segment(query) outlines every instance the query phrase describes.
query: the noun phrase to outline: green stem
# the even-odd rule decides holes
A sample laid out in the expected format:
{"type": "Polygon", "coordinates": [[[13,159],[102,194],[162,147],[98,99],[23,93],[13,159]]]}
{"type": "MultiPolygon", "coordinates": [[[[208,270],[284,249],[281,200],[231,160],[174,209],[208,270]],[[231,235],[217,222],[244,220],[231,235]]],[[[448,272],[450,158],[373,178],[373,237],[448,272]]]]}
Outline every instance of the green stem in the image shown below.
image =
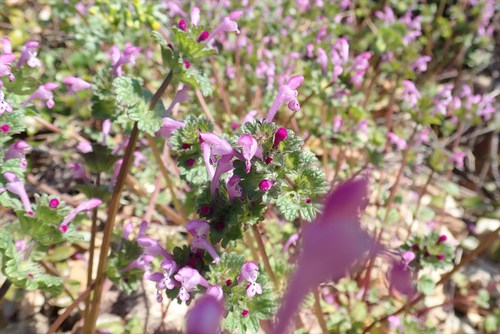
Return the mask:
{"type": "MultiPolygon", "coordinates": [[[[92,301],[92,306],[84,327],[84,333],[94,333],[101,300],[103,287],[106,276],[106,272],[108,256],[108,251],[110,247],[115,219],[120,205],[121,193],[125,184],[127,175],[131,167],[134,156],[134,152],[139,136],[138,122],[135,122],[129,140],[123,160],[109,206],[109,210],[104,232],[95,283],[94,297],[92,301]]],[[[150,109],[154,109],[163,94],[174,76],[171,70],[152,98],[149,107],[150,109]]]]}
{"type": "Polygon", "coordinates": [[[264,263],[265,268],[275,287],[277,290],[279,287],[279,283],[275,274],[274,273],[270,264],[269,258],[265,249],[265,246],[260,233],[258,226],[254,224],[252,227],[253,233],[257,243],[260,254],[264,263]]]}

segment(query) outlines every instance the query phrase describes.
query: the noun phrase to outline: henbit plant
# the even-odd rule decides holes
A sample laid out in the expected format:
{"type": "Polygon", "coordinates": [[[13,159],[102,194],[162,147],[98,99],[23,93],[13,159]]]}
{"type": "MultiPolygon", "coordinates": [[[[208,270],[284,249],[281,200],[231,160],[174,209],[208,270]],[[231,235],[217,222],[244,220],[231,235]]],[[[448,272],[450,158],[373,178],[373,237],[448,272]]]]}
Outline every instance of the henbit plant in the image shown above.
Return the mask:
{"type": "MultiPolygon", "coordinates": [[[[75,50],[68,65],[53,61],[66,51],[31,40],[23,43],[3,37],[0,59],[0,140],[4,150],[0,151],[0,211],[9,213],[1,230],[2,274],[8,278],[0,290],[3,297],[11,284],[26,290],[39,289],[59,296],[62,292],[75,300],[48,330],[54,333],[82,300],[86,300],[82,331],[94,333],[106,278],[131,294],[142,280],[156,286],[158,303],[169,299],[193,305],[187,316],[187,333],[218,333],[223,329],[236,332],[256,332],[261,327],[277,333],[291,331],[290,319],[295,318],[295,326],[307,328],[297,310],[303,298],[303,309],[312,309],[322,332],[368,332],[375,328],[395,332],[419,332],[425,328],[421,320],[432,307],[422,307],[422,300],[494,241],[499,229],[488,234],[475,250],[453,265],[454,247],[438,230],[415,233],[416,224],[434,219],[445,198],[433,194],[431,205],[425,199],[435,178],[469,169],[471,153],[465,150],[466,139],[476,136],[474,128],[490,124],[478,131],[491,131],[495,123],[494,97],[478,94],[464,73],[487,60],[492,3],[422,4],[331,3],[315,2],[251,4],[239,10],[220,9],[226,5],[206,2],[187,11],[174,2],[166,2],[167,15],[158,4],[98,1],[92,5],[52,6],[54,15],[65,24],[75,15],[80,24],[63,27],[69,33],[66,46],[75,50]],[[49,194],[34,195],[24,180],[35,181],[25,172],[31,169],[30,147],[38,148],[29,119],[70,139],[79,156],[64,154],[82,195],[78,201],[45,187],[49,194]],[[84,251],[88,245],[87,288],[75,299],[64,278],[50,265],[50,254],[71,244],[84,251]],[[49,122],[45,107],[67,115],[69,108],[91,111],[92,126],[79,135],[62,119],[59,127],[49,122]],[[186,232],[164,243],[147,233],[155,207],[186,232]],[[121,196],[126,184],[133,196],[136,217],[145,216],[139,227],[131,223],[115,227],[120,205],[131,198],[121,196]],[[404,220],[404,206],[411,210],[410,224],[396,246],[387,247],[387,233],[404,220]],[[375,170],[371,177],[373,192],[365,199],[368,177],[347,182],[322,201],[330,186],[363,174],[368,167],[375,170]],[[417,186],[419,173],[426,176],[414,206],[404,200],[409,179],[417,186]],[[96,277],[92,275],[99,222],[107,211],[96,277]],[[91,212],[90,236],[81,220],[82,212],[91,212]],[[161,48],[162,66],[156,64],[151,41],[161,48]],[[165,78],[154,95],[150,89],[158,72],[165,78]],[[151,196],[141,187],[156,176],[155,190],[151,196]],[[194,92],[205,118],[188,101],[194,92]],[[452,268],[438,281],[428,273],[452,268]],[[164,107],[161,96],[172,90],[169,107],[164,107]],[[218,24],[210,28],[201,26],[201,16],[218,24]],[[152,155],[160,171],[144,163],[152,155]],[[359,227],[359,220],[374,233],[372,238],[359,227]],[[446,78],[451,67],[458,71],[452,81],[446,78]],[[221,100],[207,98],[215,88],[221,100]],[[170,30],[159,27],[169,16],[170,30]],[[264,321],[272,318],[282,303],[274,324],[264,321]],[[270,106],[264,121],[257,115],[270,106]],[[395,179],[385,173],[395,167],[395,179]],[[159,194],[164,181],[168,191],[159,194]],[[424,163],[431,169],[417,171],[424,163]],[[379,272],[387,271],[380,284],[379,272]],[[254,20],[256,14],[270,19],[254,20]],[[369,214],[359,210],[367,204],[369,214]],[[64,83],[67,94],[60,94],[64,83]],[[226,111],[212,114],[211,109],[226,111]]],[[[490,187],[475,182],[483,196],[462,201],[480,215],[495,214],[490,187]]],[[[442,183],[443,192],[457,197],[456,186],[442,183]]],[[[485,329],[494,332],[490,313],[485,329]]]]}

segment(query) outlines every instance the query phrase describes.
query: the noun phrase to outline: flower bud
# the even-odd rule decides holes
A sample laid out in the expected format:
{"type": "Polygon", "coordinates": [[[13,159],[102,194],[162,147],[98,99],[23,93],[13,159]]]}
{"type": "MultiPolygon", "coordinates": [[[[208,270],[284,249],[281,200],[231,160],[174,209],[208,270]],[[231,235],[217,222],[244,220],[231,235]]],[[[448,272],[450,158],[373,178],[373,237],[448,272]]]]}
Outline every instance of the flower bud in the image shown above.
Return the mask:
{"type": "Polygon", "coordinates": [[[245,317],[249,315],[249,311],[246,309],[244,309],[241,314],[242,314],[243,317],[245,317]]]}
{"type": "Polygon", "coordinates": [[[282,128],[284,127],[280,128],[276,131],[274,140],[273,147],[275,148],[283,141],[287,138],[288,134],[286,128],[282,128]]]}
{"type": "Polygon", "coordinates": [[[58,207],[60,203],[58,199],[57,199],[54,198],[49,201],[49,207],[53,209],[57,208],[58,207]]]}
{"type": "Polygon", "coordinates": [[[187,25],[184,19],[180,19],[178,23],[179,30],[180,28],[183,31],[187,31],[187,25]]]}
{"type": "Polygon", "coordinates": [[[202,31],[199,36],[197,40],[197,42],[201,42],[206,40],[209,36],[209,32],[205,30],[206,31],[202,31]]]}
{"type": "Polygon", "coordinates": [[[441,235],[437,241],[437,245],[438,244],[445,242],[447,240],[447,236],[445,235],[441,235]]]}
{"type": "Polygon", "coordinates": [[[273,181],[264,179],[259,184],[259,189],[264,192],[268,191],[273,185],[274,182],[273,181]]]}

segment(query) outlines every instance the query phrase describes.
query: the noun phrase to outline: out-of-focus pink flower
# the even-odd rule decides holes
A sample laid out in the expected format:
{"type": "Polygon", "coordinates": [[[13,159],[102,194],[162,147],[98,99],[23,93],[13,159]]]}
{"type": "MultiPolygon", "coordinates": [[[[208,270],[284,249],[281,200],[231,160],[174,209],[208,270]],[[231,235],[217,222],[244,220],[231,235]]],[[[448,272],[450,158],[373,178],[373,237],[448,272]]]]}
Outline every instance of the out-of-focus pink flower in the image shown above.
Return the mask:
{"type": "Polygon", "coordinates": [[[66,216],[61,224],[60,223],[59,230],[62,232],[66,232],[68,228],[69,223],[80,213],[89,211],[101,205],[102,203],[101,199],[95,198],[91,198],[90,200],[83,202],[74,209],[66,216]]]}
{"type": "Polygon", "coordinates": [[[214,297],[219,301],[221,301],[224,299],[224,295],[223,290],[220,286],[216,285],[212,285],[207,289],[206,293],[214,297]]]}
{"type": "Polygon", "coordinates": [[[182,85],[184,86],[179,90],[178,90],[171,103],[167,110],[165,112],[165,116],[171,113],[176,104],[180,104],[189,100],[190,98],[189,94],[188,93],[190,89],[190,87],[186,85],[182,85]]]}
{"type": "Polygon", "coordinates": [[[337,115],[336,115],[333,120],[333,126],[332,128],[334,133],[340,132],[341,129],[344,123],[344,121],[341,116],[337,115]]]}
{"type": "Polygon", "coordinates": [[[48,83],[42,85],[29,96],[27,100],[24,101],[22,105],[23,107],[37,99],[46,100],[46,105],[50,110],[54,105],[53,94],[53,90],[59,87],[60,86],[56,83],[52,82],[48,82],[48,83]]]}
{"type": "Polygon", "coordinates": [[[11,113],[13,110],[11,104],[4,100],[5,96],[5,95],[1,89],[0,91],[0,115],[5,114],[3,113],[7,112],[11,113]]]}
{"type": "Polygon", "coordinates": [[[426,71],[427,69],[427,63],[431,61],[431,57],[429,56],[421,56],[417,58],[411,66],[412,69],[418,73],[421,73],[426,71]]]}
{"type": "Polygon", "coordinates": [[[407,141],[397,135],[393,132],[388,132],[387,135],[388,139],[391,144],[396,146],[399,151],[405,150],[407,147],[407,141]]]}
{"type": "Polygon", "coordinates": [[[192,291],[197,287],[195,286],[201,285],[207,288],[209,287],[208,282],[201,276],[197,270],[188,266],[181,268],[178,272],[174,277],[177,281],[181,283],[181,287],[178,294],[178,298],[182,301],[186,301],[190,299],[190,294],[188,293],[192,291]]]}
{"type": "Polygon", "coordinates": [[[210,226],[207,221],[203,220],[192,220],[187,223],[186,228],[193,238],[191,242],[191,247],[196,250],[197,249],[203,249],[207,251],[213,258],[215,263],[218,263],[220,260],[220,258],[210,242],[208,240],[208,235],[210,231],[210,226]]]}
{"type": "Polygon", "coordinates": [[[9,38],[7,37],[3,37],[2,40],[2,53],[7,54],[11,54],[12,52],[12,46],[9,38]]]}
{"type": "Polygon", "coordinates": [[[30,215],[34,215],[33,214],[29,197],[25,189],[24,185],[15,173],[9,172],[3,173],[3,175],[7,181],[5,188],[10,192],[18,196],[20,199],[26,212],[30,215]]]}
{"type": "Polygon", "coordinates": [[[224,18],[220,24],[216,27],[208,37],[205,42],[208,42],[214,38],[214,37],[223,32],[234,32],[237,34],[241,33],[240,32],[238,28],[238,25],[235,20],[239,18],[243,15],[243,11],[235,11],[231,13],[230,14],[230,15],[224,18]]]}
{"type": "Polygon", "coordinates": [[[392,315],[388,317],[389,326],[389,330],[392,332],[393,331],[402,329],[402,324],[399,316],[396,316],[392,315]]]}
{"type": "Polygon", "coordinates": [[[266,119],[267,122],[272,122],[281,104],[286,103],[291,111],[296,111],[300,110],[300,105],[297,99],[298,94],[297,89],[302,83],[304,81],[304,77],[300,75],[295,75],[290,78],[286,84],[280,86],[277,97],[275,99],[268,112],[266,119]]]}
{"type": "Polygon", "coordinates": [[[395,16],[393,11],[389,6],[385,6],[383,11],[376,11],[375,13],[375,17],[387,24],[393,23],[396,21],[395,16]]]}
{"type": "Polygon", "coordinates": [[[456,152],[454,152],[451,158],[451,162],[453,162],[456,166],[458,168],[462,169],[464,166],[464,160],[467,155],[466,152],[460,151],[456,152]]]}
{"type": "Polygon", "coordinates": [[[255,118],[258,112],[257,110],[252,110],[248,112],[244,117],[241,124],[243,125],[244,124],[248,122],[251,123],[255,121],[255,118]]]}
{"type": "Polygon", "coordinates": [[[318,55],[317,57],[317,61],[321,68],[324,75],[326,75],[328,66],[328,58],[326,53],[325,50],[320,47],[318,47],[317,50],[318,55]]]}
{"type": "Polygon", "coordinates": [[[271,180],[263,179],[265,180],[260,181],[259,184],[259,188],[262,192],[266,192],[269,191],[274,184],[275,183],[271,180]]]}
{"type": "Polygon", "coordinates": [[[495,98],[491,96],[482,96],[478,104],[477,111],[477,115],[481,116],[484,120],[490,120],[492,116],[496,111],[496,109],[494,105],[495,103],[495,98]]]}
{"type": "Polygon", "coordinates": [[[428,128],[424,128],[419,134],[416,141],[418,143],[429,143],[430,140],[429,135],[430,133],[430,129],[428,128]]]}
{"type": "Polygon", "coordinates": [[[434,98],[433,100],[435,107],[435,111],[441,113],[442,115],[446,115],[448,106],[449,106],[453,99],[452,95],[453,85],[451,84],[447,84],[442,87],[442,88],[434,98]]]}
{"type": "Polygon", "coordinates": [[[184,122],[174,120],[168,117],[164,117],[166,118],[163,118],[163,125],[154,135],[159,136],[167,139],[170,138],[173,132],[178,129],[185,126],[184,122]]]}
{"type": "Polygon", "coordinates": [[[122,66],[128,64],[135,66],[136,62],[136,57],[141,51],[141,47],[134,46],[129,43],[127,43],[123,51],[124,52],[120,51],[119,47],[115,45],[111,46],[108,56],[112,63],[112,72],[114,76],[121,76],[123,72],[122,71],[122,66]]]}
{"type": "Polygon", "coordinates": [[[4,156],[4,161],[6,161],[10,159],[21,159],[21,167],[26,167],[26,162],[25,158],[27,149],[30,149],[30,145],[25,141],[21,140],[16,141],[16,142],[9,146],[4,156]]]}
{"type": "Polygon", "coordinates": [[[27,248],[26,242],[23,240],[17,240],[15,243],[16,251],[23,253],[27,248]]]}
{"type": "Polygon", "coordinates": [[[156,282],[157,292],[157,301],[160,302],[163,300],[161,293],[161,291],[166,289],[171,291],[176,285],[176,283],[172,277],[177,269],[176,263],[171,259],[164,259],[161,264],[163,272],[157,272],[147,276],[145,278],[152,281],[156,282]]]}
{"type": "Polygon", "coordinates": [[[66,84],[66,89],[70,92],[74,94],[75,94],[79,91],[86,89],[90,89],[92,86],[90,83],[80,78],[71,76],[69,76],[63,79],[63,83],[66,84]]]}
{"type": "Polygon", "coordinates": [[[240,275],[238,277],[238,285],[245,279],[248,283],[246,288],[248,297],[252,297],[256,294],[262,294],[262,288],[260,284],[256,282],[259,273],[259,269],[257,264],[252,261],[247,261],[242,267],[240,275]]]}
{"type": "Polygon", "coordinates": [[[195,6],[191,9],[190,16],[191,20],[191,24],[198,26],[200,21],[200,8],[196,6],[195,6]]]}
{"type": "Polygon", "coordinates": [[[302,239],[302,251],[297,263],[297,269],[292,275],[281,307],[276,317],[277,321],[272,333],[279,334],[285,333],[289,323],[296,312],[302,300],[308,292],[322,282],[332,279],[337,280],[342,277],[352,264],[359,259],[370,249],[374,249],[375,243],[361,228],[359,224],[359,211],[364,202],[367,191],[367,179],[348,181],[342,185],[326,199],[323,213],[319,215],[314,222],[304,227],[302,239]]]}
{"type": "Polygon", "coordinates": [[[69,167],[73,172],[73,178],[81,180],[87,183],[88,182],[90,182],[90,180],[87,175],[84,167],[80,164],[73,162],[68,165],[69,167]]]}
{"type": "Polygon", "coordinates": [[[405,267],[408,267],[409,263],[413,261],[416,257],[415,253],[412,251],[405,251],[407,252],[403,252],[401,256],[402,260],[403,263],[405,267]]]}
{"type": "Polygon", "coordinates": [[[38,46],[39,48],[39,43],[35,41],[29,41],[25,43],[26,44],[22,47],[21,54],[21,55],[16,66],[19,68],[26,64],[30,67],[34,68],[35,67],[40,67],[42,64],[40,60],[36,57],[38,53],[37,52],[38,46]]]}
{"type": "Polygon", "coordinates": [[[402,84],[403,84],[402,100],[407,106],[411,108],[415,108],[421,96],[418,90],[414,84],[414,83],[408,80],[403,80],[402,84]]]}
{"type": "Polygon", "coordinates": [[[363,52],[354,58],[353,63],[351,70],[353,74],[351,78],[351,83],[352,83],[357,87],[359,88],[361,86],[362,80],[369,66],[369,61],[373,53],[369,52],[363,52]]]}
{"type": "Polygon", "coordinates": [[[111,129],[112,125],[112,121],[109,119],[107,119],[103,121],[102,126],[102,139],[101,143],[102,145],[106,145],[108,136],[109,136],[111,129]]]}
{"type": "Polygon", "coordinates": [[[405,263],[394,262],[391,268],[389,273],[389,277],[390,287],[396,290],[405,295],[410,295],[414,294],[415,290],[413,285],[411,272],[407,265],[403,264],[405,263]]]}
{"type": "MultiPolygon", "coordinates": [[[[8,53],[4,53],[0,55],[0,77],[4,76],[8,76],[10,81],[13,81],[15,77],[12,73],[11,66],[11,65],[14,61],[16,57],[14,54],[8,53]]],[[[0,82],[0,87],[3,85],[1,81],[0,82]]]]}
{"type": "Polygon", "coordinates": [[[84,139],[80,139],[79,143],[78,143],[76,148],[79,152],[84,153],[89,153],[93,151],[93,149],[92,145],[89,141],[84,139]]]}
{"type": "Polygon", "coordinates": [[[290,246],[294,245],[294,246],[296,245],[299,238],[299,234],[295,233],[296,234],[292,234],[285,244],[283,248],[283,253],[287,253],[290,247],[290,246]]]}
{"type": "Polygon", "coordinates": [[[225,312],[223,303],[213,296],[209,294],[207,294],[198,299],[191,310],[189,310],[186,316],[186,334],[219,334],[221,329],[220,324],[225,312]]]}

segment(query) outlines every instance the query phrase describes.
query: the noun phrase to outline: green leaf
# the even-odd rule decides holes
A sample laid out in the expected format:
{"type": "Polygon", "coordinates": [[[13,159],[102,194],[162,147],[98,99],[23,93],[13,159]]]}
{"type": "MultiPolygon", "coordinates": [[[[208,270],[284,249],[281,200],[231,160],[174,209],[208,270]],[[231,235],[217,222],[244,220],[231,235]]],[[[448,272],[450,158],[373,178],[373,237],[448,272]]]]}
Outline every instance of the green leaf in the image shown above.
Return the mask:
{"type": "Polygon", "coordinates": [[[497,331],[499,322],[499,318],[498,315],[492,314],[490,314],[484,318],[484,330],[487,332],[492,333],[497,331]]]}
{"type": "Polygon", "coordinates": [[[186,84],[195,88],[199,88],[204,96],[212,95],[212,90],[210,82],[207,76],[196,68],[194,65],[191,65],[189,69],[184,70],[179,76],[179,80],[186,84]]]}
{"type": "Polygon", "coordinates": [[[423,275],[419,280],[417,284],[417,289],[425,295],[431,295],[434,291],[436,285],[434,281],[431,277],[427,275],[423,275]]]}

